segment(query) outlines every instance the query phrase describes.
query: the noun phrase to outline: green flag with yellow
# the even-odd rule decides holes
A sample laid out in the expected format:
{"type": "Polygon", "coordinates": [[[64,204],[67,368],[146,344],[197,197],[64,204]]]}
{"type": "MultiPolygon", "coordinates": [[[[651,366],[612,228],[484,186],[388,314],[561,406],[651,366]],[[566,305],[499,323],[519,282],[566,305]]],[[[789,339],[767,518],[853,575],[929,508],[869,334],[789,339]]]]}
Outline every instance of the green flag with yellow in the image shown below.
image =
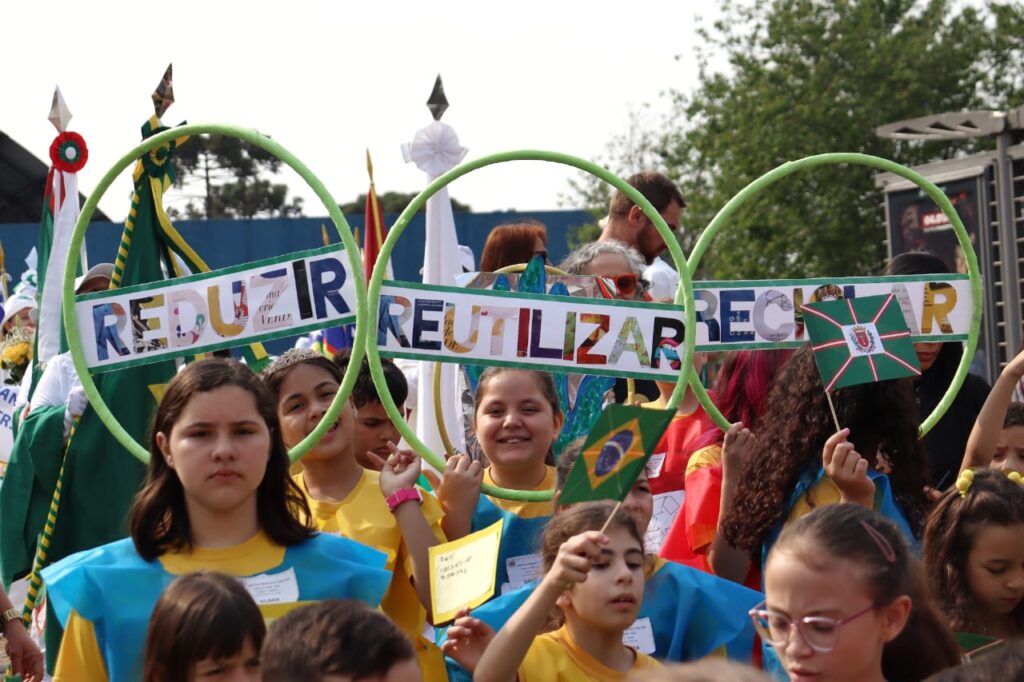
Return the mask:
{"type": "Polygon", "coordinates": [[[643,408],[612,403],[602,411],[587,437],[582,450],[566,480],[559,497],[559,504],[569,504],[603,499],[622,500],[632,487],[674,416],[674,411],[643,408]]]}

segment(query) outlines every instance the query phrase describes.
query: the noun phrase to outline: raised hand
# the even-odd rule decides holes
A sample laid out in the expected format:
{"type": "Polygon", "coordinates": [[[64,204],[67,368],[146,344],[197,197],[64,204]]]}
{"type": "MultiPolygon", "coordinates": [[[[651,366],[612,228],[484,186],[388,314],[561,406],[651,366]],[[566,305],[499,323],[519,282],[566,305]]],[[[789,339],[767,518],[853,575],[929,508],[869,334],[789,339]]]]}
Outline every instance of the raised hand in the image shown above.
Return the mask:
{"type": "Polygon", "coordinates": [[[459,610],[453,623],[447,631],[447,639],[441,646],[442,652],[453,659],[460,665],[472,674],[485,650],[495,636],[495,630],[481,620],[471,616],[468,607],[459,610]]]}
{"type": "Polygon", "coordinates": [[[388,440],[387,445],[392,454],[385,460],[372,451],[367,451],[367,458],[376,466],[381,467],[379,484],[382,493],[386,497],[402,489],[414,487],[419,477],[421,464],[420,458],[413,452],[409,450],[399,450],[394,443],[388,440]]]}
{"type": "Polygon", "coordinates": [[[823,448],[823,465],[826,473],[839,488],[842,502],[850,502],[860,504],[870,509],[874,506],[875,485],[867,475],[868,461],[856,452],[854,445],[848,441],[849,429],[845,428],[829,437],[823,448]]]}
{"type": "Polygon", "coordinates": [[[740,422],[733,423],[725,434],[722,449],[722,459],[723,473],[727,472],[731,474],[738,475],[750,453],[755,442],[755,435],[740,422]]]}
{"type": "Polygon", "coordinates": [[[566,540],[561,546],[550,569],[545,575],[543,581],[561,585],[565,589],[573,584],[585,581],[594,563],[601,559],[601,547],[608,543],[608,537],[598,531],[585,531],[566,540]]]}

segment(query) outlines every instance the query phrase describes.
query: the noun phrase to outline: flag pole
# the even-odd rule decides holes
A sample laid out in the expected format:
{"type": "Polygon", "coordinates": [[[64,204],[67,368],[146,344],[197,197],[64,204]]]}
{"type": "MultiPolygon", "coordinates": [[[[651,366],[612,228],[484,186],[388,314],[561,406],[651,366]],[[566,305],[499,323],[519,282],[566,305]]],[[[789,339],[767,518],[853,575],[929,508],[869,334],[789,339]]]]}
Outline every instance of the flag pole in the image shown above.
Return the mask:
{"type": "Polygon", "coordinates": [[[829,391],[825,391],[829,406],[836,428],[837,432],[843,429],[842,428],[838,419],[836,411],[829,391]]]}
{"type": "Polygon", "coordinates": [[[619,499],[600,530],[600,534],[604,534],[607,530],[616,514],[618,513],[622,506],[623,500],[619,499]]]}

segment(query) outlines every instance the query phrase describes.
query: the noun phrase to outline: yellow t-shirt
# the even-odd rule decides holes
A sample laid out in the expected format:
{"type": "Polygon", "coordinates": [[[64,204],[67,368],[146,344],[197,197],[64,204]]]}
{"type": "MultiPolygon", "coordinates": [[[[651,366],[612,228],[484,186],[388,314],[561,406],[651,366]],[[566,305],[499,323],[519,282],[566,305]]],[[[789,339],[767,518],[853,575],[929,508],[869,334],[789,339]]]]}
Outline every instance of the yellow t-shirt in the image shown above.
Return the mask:
{"type": "Polygon", "coordinates": [[[633,649],[634,662],[629,672],[620,672],[607,667],[579,647],[572,638],[567,627],[563,625],[559,630],[541,635],[535,638],[517,672],[518,682],[542,681],[547,682],[599,682],[625,680],[629,674],[636,671],[663,667],[657,660],[633,649]]]}
{"type": "Polygon", "coordinates": [[[795,502],[786,519],[785,524],[800,518],[814,509],[827,505],[840,503],[841,495],[839,488],[829,476],[824,476],[815,483],[810,489],[795,502]]]}
{"type": "MultiPolygon", "coordinates": [[[[327,533],[336,533],[385,553],[388,558],[386,567],[393,572],[392,581],[380,604],[381,610],[390,617],[415,645],[424,679],[434,679],[428,671],[436,671],[443,675],[444,667],[443,655],[433,642],[423,637],[426,622],[426,610],[421,603],[412,582],[413,568],[396,518],[389,510],[379,486],[380,472],[364,470],[358,482],[345,499],[339,502],[318,501],[310,497],[301,473],[292,477],[306,496],[317,530],[327,533]]],[[[421,490],[423,496],[422,511],[437,540],[442,543],[447,542],[440,524],[443,514],[440,504],[433,495],[421,490]]]]}
{"type": "MultiPolygon", "coordinates": [[[[267,572],[280,565],[284,559],[285,548],[275,544],[261,531],[250,539],[233,547],[212,549],[208,548],[195,548],[188,553],[166,554],[158,558],[165,570],[175,575],[204,570],[221,572],[233,576],[248,576],[267,572]]],[[[108,677],[107,669],[91,621],[81,618],[73,609],[69,615],[53,677],[54,682],[106,682],[108,677]]],[[[265,604],[258,607],[268,623],[304,603],[293,602],[281,604],[265,604]]]]}
{"type": "MultiPolygon", "coordinates": [[[[508,500],[490,496],[486,496],[494,505],[505,511],[525,519],[535,518],[553,515],[554,507],[552,500],[542,501],[528,501],[508,500]]],[[[556,482],[556,469],[551,466],[546,466],[545,475],[541,483],[535,487],[533,491],[542,491],[554,489],[556,482]]],[[[490,466],[484,470],[484,482],[493,486],[497,486],[491,474],[490,466]]]]}

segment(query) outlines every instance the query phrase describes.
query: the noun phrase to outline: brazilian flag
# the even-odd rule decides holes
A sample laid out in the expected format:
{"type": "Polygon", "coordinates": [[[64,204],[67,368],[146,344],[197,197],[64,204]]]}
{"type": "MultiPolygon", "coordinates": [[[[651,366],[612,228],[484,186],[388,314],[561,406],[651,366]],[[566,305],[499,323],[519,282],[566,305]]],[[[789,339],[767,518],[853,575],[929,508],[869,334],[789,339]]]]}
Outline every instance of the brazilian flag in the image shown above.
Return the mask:
{"type": "Polygon", "coordinates": [[[847,386],[912,376],[920,376],[921,372],[906,320],[893,294],[803,304],[802,309],[807,331],[826,392],[847,386]]]}
{"type": "Polygon", "coordinates": [[[587,437],[582,450],[566,480],[559,498],[560,505],[604,499],[621,500],[627,495],[674,416],[674,411],[642,408],[613,403],[603,410],[587,437]]]}

